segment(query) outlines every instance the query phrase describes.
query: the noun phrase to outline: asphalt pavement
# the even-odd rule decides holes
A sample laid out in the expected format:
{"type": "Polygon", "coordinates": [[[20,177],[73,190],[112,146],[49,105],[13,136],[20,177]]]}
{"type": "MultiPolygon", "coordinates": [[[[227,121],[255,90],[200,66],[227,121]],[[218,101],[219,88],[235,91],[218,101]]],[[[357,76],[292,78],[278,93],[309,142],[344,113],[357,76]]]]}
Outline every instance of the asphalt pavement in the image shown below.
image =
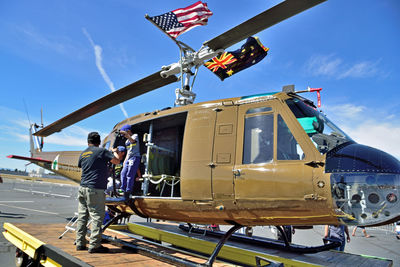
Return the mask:
{"type": "MultiPolygon", "coordinates": [[[[16,223],[67,223],[77,210],[77,204],[76,195],[78,187],[73,185],[57,184],[9,179],[4,179],[4,183],[0,184],[0,228],[3,233],[3,222],[16,223]]],[[[393,266],[400,267],[400,240],[397,240],[391,227],[378,227],[374,228],[366,228],[370,238],[365,238],[359,228],[355,237],[351,236],[351,242],[346,244],[345,252],[386,258],[393,260],[393,266]]],[[[293,237],[293,243],[310,246],[315,245],[321,245],[324,230],[324,226],[319,225],[309,230],[297,230],[293,237]]],[[[0,238],[0,267],[14,266],[15,247],[10,244],[1,233],[0,238]]],[[[274,238],[275,234],[274,227],[264,226],[254,227],[254,235],[274,238]]],[[[143,219],[132,215],[130,221],[143,221],[143,219]]],[[[228,229],[228,226],[222,226],[223,230],[228,229]]],[[[351,235],[352,226],[349,229],[351,235]]],[[[40,235],[36,237],[40,240],[40,235]]]]}

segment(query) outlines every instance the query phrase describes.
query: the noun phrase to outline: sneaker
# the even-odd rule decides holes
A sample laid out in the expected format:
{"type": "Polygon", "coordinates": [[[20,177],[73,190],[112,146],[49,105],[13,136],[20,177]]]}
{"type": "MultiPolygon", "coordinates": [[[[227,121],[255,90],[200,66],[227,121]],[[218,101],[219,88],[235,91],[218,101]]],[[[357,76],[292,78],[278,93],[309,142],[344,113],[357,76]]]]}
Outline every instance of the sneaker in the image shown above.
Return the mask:
{"type": "Polygon", "coordinates": [[[101,245],[99,247],[93,248],[89,248],[88,252],[91,253],[107,253],[109,252],[109,248],[105,247],[101,245]]]}
{"type": "Polygon", "coordinates": [[[79,251],[87,250],[87,247],[84,245],[78,245],[77,247],[76,245],[76,250],[79,251]]]}

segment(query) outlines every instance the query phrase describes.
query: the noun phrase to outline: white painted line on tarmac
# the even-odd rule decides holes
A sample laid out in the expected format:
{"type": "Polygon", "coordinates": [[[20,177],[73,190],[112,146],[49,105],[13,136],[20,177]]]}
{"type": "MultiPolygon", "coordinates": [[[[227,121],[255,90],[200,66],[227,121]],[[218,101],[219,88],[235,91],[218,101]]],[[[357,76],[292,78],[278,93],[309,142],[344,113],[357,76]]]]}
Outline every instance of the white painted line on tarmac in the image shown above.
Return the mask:
{"type": "Polygon", "coordinates": [[[30,190],[20,189],[17,188],[13,190],[17,191],[28,192],[30,192],[30,190]]]}
{"type": "Polygon", "coordinates": [[[31,203],[35,201],[33,201],[0,201],[0,203],[31,203]]]}
{"type": "Polygon", "coordinates": [[[4,204],[0,204],[0,206],[5,206],[7,207],[19,209],[32,211],[36,212],[50,214],[57,215],[60,213],[56,213],[44,211],[33,209],[26,208],[15,206],[8,205],[4,204]]]}
{"type": "Polygon", "coordinates": [[[68,198],[71,196],[59,194],[50,193],[38,191],[31,191],[32,193],[41,194],[55,196],[63,197],[68,198]]]}
{"type": "Polygon", "coordinates": [[[70,198],[71,197],[70,195],[66,195],[51,193],[39,191],[30,190],[20,189],[15,189],[13,190],[24,192],[28,192],[38,194],[48,195],[62,197],[66,198],[70,198]]]}
{"type": "Polygon", "coordinates": [[[68,195],[56,194],[51,194],[49,195],[55,196],[67,198],[68,198],[72,197],[68,195]]]}

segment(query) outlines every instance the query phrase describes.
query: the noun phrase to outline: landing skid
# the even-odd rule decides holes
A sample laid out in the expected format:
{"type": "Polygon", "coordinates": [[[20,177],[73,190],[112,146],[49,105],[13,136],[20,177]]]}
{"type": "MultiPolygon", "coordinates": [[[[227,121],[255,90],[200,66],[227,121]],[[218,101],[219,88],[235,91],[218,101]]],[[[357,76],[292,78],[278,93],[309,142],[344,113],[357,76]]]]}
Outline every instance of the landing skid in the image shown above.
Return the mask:
{"type": "MultiPolygon", "coordinates": [[[[332,240],[327,239],[326,241],[330,241],[330,243],[324,245],[318,246],[306,246],[288,243],[287,238],[285,242],[284,242],[273,239],[261,237],[250,237],[240,234],[235,234],[233,232],[229,238],[232,241],[240,242],[253,245],[271,248],[287,251],[304,254],[315,253],[332,249],[340,246],[340,243],[332,240]]],[[[193,227],[191,224],[187,225],[182,224],[178,226],[181,229],[188,232],[200,234],[207,236],[211,236],[221,238],[229,232],[218,231],[214,231],[193,227]]],[[[233,226],[230,230],[234,229],[233,226]]],[[[240,227],[235,230],[236,232],[240,227]]]]}

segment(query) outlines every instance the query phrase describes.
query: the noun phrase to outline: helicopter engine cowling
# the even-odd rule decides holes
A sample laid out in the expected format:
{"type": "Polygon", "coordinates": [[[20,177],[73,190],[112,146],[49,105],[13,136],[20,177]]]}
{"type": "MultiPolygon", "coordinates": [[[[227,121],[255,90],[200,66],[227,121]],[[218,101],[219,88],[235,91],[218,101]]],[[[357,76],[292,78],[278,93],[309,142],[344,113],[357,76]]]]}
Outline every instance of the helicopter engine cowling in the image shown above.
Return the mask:
{"type": "Polygon", "coordinates": [[[366,226],[379,225],[400,219],[400,202],[399,198],[400,186],[400,161],[387,153],[374,148],[358,144],[353,142],[349,143],[340,145],[336,148],[328,152],[326,158],[326,172],[331,174],[331,187],[334,204],[339,218],[343,220],[346,224],[350,224],[366,226]]]}

